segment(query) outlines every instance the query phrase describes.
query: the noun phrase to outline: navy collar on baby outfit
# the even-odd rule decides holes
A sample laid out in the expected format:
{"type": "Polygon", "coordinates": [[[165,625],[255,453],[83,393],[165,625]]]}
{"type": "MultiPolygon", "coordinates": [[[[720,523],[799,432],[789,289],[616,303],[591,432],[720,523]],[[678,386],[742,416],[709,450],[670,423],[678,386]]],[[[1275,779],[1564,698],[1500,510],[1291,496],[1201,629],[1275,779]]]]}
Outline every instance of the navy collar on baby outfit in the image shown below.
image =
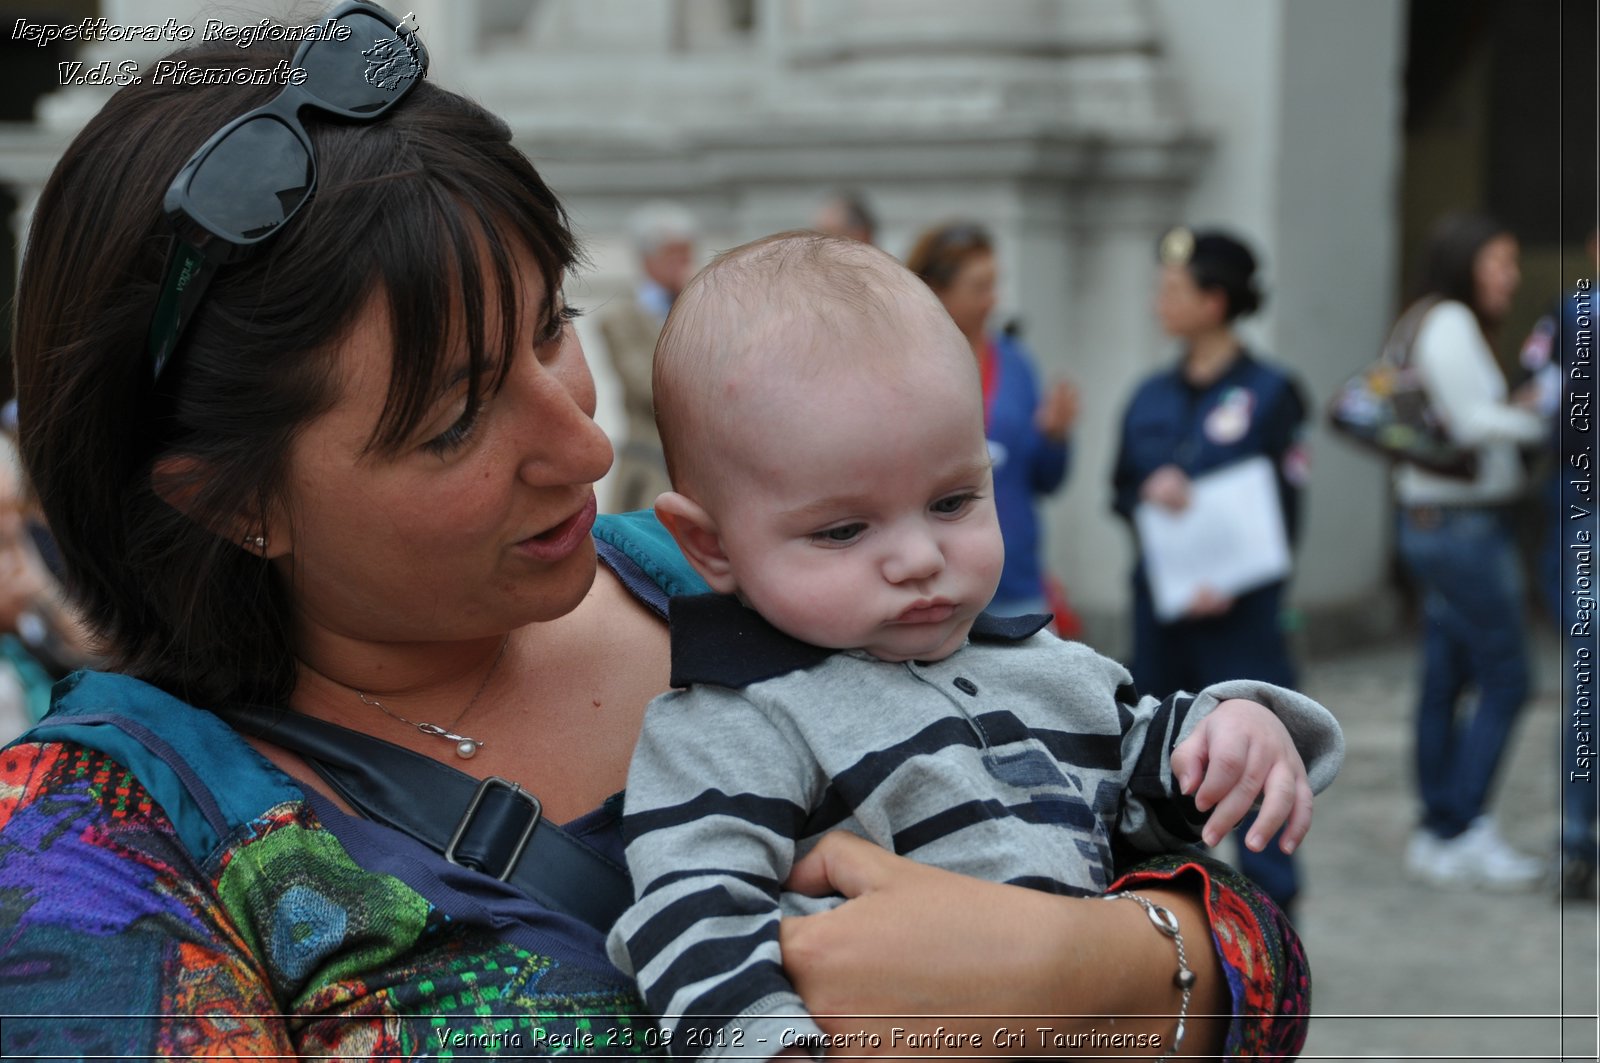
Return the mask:
{"type": "MultiPolygon", "coordinates": [[[[672,663],[671,685],[677,689],[700,683],[737,689],[815,666],[838,651],[815,646],[784,634],[731,595],[706,594],[671,598],[669,605],[672,663]]],[[[1051,616],[1034,614],[1001,618],[984,612],[975,619],[968,638],[976,642],[1018,642],[1031,636],[1049,624],[1051,616]]]]}

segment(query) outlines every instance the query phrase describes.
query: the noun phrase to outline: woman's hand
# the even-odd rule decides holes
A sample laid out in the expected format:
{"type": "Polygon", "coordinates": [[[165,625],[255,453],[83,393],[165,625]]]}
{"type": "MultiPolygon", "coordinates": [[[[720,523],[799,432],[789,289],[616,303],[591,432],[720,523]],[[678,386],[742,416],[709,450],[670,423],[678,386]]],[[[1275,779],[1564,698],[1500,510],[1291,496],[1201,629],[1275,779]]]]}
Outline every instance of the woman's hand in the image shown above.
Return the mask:
{"type": "Polygon", "coordinates": [[[1558,370],[1553,376],[1542,372],[1525,381],[1509,395],[1508,401],[1511,406],[1537,413],[1543,416],[1552,416],[1559,409],[1561,390],[1561,378],[1558,370]]]}
{"type": "Polygon", "coordinates": [[[1190,483],[1189,477],[1177,465],[1167,464],[1156,469],[1142,484],[1139,491],[1139,498],[1175,513],[1180,512],[1189,505],[1190,483]]]}
{"type": "Polygon", "coordinates": [[[1185,619],[1203,619],[1225,615],[1234,606],[1235,598],[1216,591],[1208,586],[1201,586],[1196,591],[1184,613],[1185,619]]]}
{"type": "Polygon", "coordinates": [[[1065,381],[1057,381],[1047,394],[1036,411],[1035,424],[1042,435],[1056,442],[1064,442],[1069,435],[1079,413],[1079,393],[1073,385],[1065,381]]]}
{"type": "MultiPolygon", "coordinates": [[[[906,860],[846,832],[830,834],[793,868],[788,887],[811,895],[841,894],[850,899],[831,911],[783,920],[780,933],[785,969],[816,1019],[830,1035],[875,1031],[882,1045],[844,1050],[892,1055],[1083,1055],[1066,1036],[1092,1029],[1158,1035],[1169,1044],[1180,997],[1172,982],[1176,960],[1172,943],[1154,930],[1143,910],[1134,904],[1070,898],[975,879],[906,860]],[[959,1045],[908,1043],[908,1035],[928,1035],[938,1029],[969,1040],[959,1045]],[[1027,1034],[1005,1043],[994,1035],[1002,1029],[1027,1034]],[[1063,1036],[1060,1044],[1035,1032],[1042,1026],[1063,1036]]],[[[1183,1054],[1213,1053],[1221,1046],[1226,1022],[1197,1018],[1228,1011],[1227,993],[1200,900],[1182,893],[1140,889],[1177,913],[1185,935],[1190,964],[1198,976],[1183,1054]]],[[[1149,1056],[1161,1053],[1127,1047],[1129,1054],[1149,1056]]]]}

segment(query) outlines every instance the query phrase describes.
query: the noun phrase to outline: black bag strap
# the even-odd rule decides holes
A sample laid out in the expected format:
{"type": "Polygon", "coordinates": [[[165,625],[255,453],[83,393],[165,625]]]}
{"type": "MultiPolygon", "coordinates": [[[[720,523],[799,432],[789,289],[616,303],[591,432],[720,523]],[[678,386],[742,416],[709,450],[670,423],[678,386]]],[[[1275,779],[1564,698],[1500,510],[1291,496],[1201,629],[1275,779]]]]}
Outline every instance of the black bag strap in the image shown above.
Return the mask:
{"type": "Polygon", "coordinates": [[[380,739],[287,710],[271,714],[227,711],[218,713],[236,727],[299,754],[335,792],[362,815],[408,835],[454,863],[499,878],[549,909],[575,917],[607,933],[633,899],[627,870],[544,818],[538,797],[514,783],[495,777],[480,780],[435,760],[380,739]]]}

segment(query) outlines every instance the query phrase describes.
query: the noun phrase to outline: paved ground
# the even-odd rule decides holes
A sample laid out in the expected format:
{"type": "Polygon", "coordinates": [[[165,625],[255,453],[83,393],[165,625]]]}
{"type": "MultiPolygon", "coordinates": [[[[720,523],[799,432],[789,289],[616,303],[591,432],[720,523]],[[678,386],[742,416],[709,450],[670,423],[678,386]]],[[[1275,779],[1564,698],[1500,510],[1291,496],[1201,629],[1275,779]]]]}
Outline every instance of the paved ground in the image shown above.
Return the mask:
{"type": "MultiPolygon", "coordinates": [[[[1401,858],[1417,811],[1410,781],[1410,726],[1418,658],[1412,644],[1399,644],[1308,662],[1304,686],[1338,714],[1347,733],[1347,761],[1338,783],[1318,801],[1314,827],[1302,853],[1306,888],[1298,920],[1314,968],[1314,1019],[1303,1059],[1597,1059],[1597,921],[1594,906],[1556,903],[1553,890],[1509,896],[1446,892],[1419,886],[1404,878],[1401,858]]],[[[1554,856],[1558,825],[1556,750],[1562,714],[1559,702],[1559,648],[1550,635],[1539,646],[1538,697],[1526,710],[1494,808],[1506,837],[1525,851],[1554,856]]]]}

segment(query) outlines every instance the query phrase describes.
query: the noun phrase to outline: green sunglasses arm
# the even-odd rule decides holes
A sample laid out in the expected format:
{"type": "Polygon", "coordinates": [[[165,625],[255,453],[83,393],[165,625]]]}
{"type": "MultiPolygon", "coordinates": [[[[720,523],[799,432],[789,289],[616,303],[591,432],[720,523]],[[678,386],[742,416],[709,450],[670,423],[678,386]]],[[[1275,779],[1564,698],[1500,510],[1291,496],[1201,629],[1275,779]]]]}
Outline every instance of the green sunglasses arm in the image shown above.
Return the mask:
{"type": "Polygon", "coordinates": [[[159,379],[219,266],[198,247],[179,238],[169,256],[161,293],[149,331],[149,354],[154,379],[159,379]]]}

